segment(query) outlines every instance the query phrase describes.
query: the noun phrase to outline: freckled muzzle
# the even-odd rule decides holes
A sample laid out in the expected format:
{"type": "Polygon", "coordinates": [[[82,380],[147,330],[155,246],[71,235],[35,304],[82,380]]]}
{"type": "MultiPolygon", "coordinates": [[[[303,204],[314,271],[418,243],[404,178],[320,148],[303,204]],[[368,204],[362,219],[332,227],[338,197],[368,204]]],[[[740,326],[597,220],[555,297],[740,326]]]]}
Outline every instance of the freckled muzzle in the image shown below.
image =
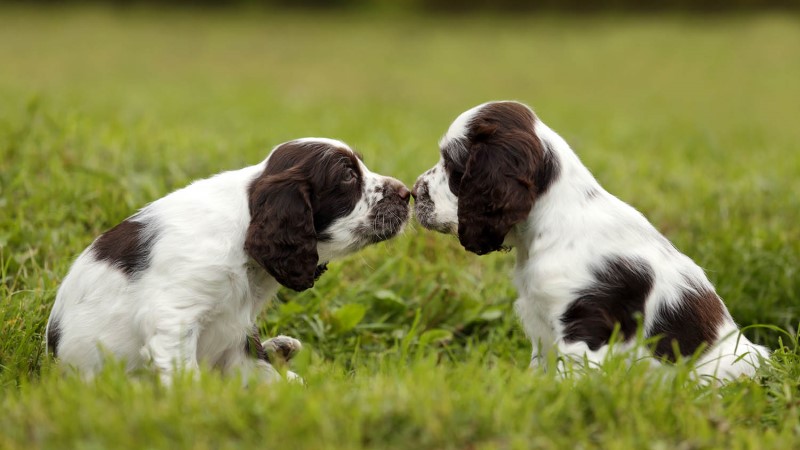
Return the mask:
{"type": "Polygon", "coordinates": [[[429,181],[425,178],[431,171],[431,169],[418,178],[412,190],[412,194],[415,200],[414,207],[414,212],[418,222],[425,228],[445,234],[449,234],[453,233],[452,227],[447,224],[437,222],[436,205],[435,201],[431,198],[429,181]]]}
{"type": "Polygon", "coordinates": [[[410,215],[409,202],[412,194],[399,180],[391,179],[381,186],[382,197],[371,209],[367,223],[360,232],[371,244],[387,240],[398,234],[406,223],[410,215]]]}
{"type": "Polygon", "coordinates": [[[435,205],[429,194],[429,189],[428,182],[423,180],[421,176],[416,182],[412,190],[412,194],[415,200],[414,207],[415,216],[420,224],[427,229],[434,229],[435,225],[433,220],[435,216],[435,205]]]}

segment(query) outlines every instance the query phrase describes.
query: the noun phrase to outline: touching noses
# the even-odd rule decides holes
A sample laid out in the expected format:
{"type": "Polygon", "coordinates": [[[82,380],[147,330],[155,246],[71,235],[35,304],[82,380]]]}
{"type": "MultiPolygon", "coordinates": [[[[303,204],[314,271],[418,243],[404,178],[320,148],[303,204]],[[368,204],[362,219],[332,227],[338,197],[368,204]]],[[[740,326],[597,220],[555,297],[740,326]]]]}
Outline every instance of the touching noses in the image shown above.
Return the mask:
{"type": "Polygon", "coordinates": [[[389,187],[394,189],[397,194],[403,202],[409,203],[412,194],[409,190],[403,183],[398,180],[394,179],[390,179],[389,184],[388,182],[389,187]]]}
{"type": "Polygon", "coordinates": [[[398,194],[402,200],[408,203],[410,200],[411,195],[413,195],[411,191],[409,191],[405,185],[401,185],[401,186],[398,190],[398,194]]]}

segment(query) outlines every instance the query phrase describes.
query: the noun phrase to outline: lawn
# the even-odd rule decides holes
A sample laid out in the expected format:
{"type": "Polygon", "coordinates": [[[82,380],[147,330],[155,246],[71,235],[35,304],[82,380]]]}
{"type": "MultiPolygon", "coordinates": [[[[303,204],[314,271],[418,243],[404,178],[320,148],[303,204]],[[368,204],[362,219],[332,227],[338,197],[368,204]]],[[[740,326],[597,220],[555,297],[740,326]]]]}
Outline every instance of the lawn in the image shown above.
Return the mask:
{"type": "Polygon", "coordinates": [[[213,10],[196,12],[86,9],[35,10],[0,8],[0,440],[0,448],[362,448],[797,448],[800,437],[800,353],[797,335],[800,306],[800,25],[799,19],[777,15],[714,17],[524,17],[333,15],[213,10]],[[335,263],[312,290],[299,294],[283,289],[258,322],[264,335],[291,334],[306,344],[294,365],[307,385],[242,385],[206,370],[199,379],[180,379],[168,390],[150,376],[131,379],[113,365],[90,383],[62,373],[43,349],[44,326],[59,283],[75,256],[97,236],[143,205],[197,178],[261,161],[275,144],[304,135],[340,138],[361,152],[370,168],[410,183],[438,160],[436,143],[452,119],[465,109],[486,100],[514,98],[531,104],[544,121],[563,135],[607,189],[640,210],[681,249],[705,268],[733,315],[752,339],[777,350],[758,377],[715,388],[694,385],[685,364],[657,371],[611,359],[599,370],[564,378],[527,369],[529,346],[513,315],[512,252],[479,257],[463,251],[456,240],[411,225],[401,237],[335,263]]]}

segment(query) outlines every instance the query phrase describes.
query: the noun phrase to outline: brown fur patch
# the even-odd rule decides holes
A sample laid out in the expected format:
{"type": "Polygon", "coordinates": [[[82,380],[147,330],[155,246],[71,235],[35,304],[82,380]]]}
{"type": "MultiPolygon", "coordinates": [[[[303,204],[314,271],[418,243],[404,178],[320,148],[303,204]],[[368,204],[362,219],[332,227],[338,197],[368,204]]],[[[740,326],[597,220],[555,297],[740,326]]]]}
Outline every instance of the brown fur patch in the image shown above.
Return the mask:
{"type": "Polygon", "coordinates": [[[136,221],[132,218],[128,218],[96,239],[92,246],[93,253],[96,258],[107,262],[123,271],[126,275],[132,276],[148,267],[149,263],[149,255],[155,240],[155,233],[146,233],[146,224],[136,221]]]}
{"type": "Polygon", "coordinates": [[[648,334],[648,338],[661,336],[654,349],[654,355],[674,362],[676,355],[672,345],[677,344],[680,354],[685,357],[693,355],[701,345],[711,346],[718,338],[718,329],[726,317],[726,310],[720,298],[712,289],[703,287],[696,283],[690,283],[690,288],[682,291],[677,307],[672,307],[663,302],[657,313],[657,319],[648,334]]]}
{"type": "Polygon", "coordinates": [[[569,342],[584,341],[591,350],[596,350],[608,343],[615,328],[618,323],[622,339],[629,340],[635,336],[638,323],[635,315],[643,313],[645,301],[653,286],[654,276],[652,269],[645,260],[634,257],[614,257],[606,259],[604,264],[593,269],[594,283],[577,292],[578,296],[570,305],[561,317],[561,321],[564,326],[564,341],[569,342]]]}

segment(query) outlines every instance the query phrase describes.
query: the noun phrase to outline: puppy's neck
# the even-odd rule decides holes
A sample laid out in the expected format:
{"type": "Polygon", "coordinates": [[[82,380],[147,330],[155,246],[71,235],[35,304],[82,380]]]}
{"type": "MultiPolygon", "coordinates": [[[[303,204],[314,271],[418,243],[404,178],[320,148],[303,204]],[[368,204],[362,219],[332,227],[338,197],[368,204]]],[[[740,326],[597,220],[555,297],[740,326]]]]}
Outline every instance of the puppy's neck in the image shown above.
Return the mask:
{"type": "Polygon", "coordinates": [[[546,197],[548,193],[558,190],[557,195],[569,194],[573,192],[582,194],[588,189],[600,187],[598,182],[563,138],[541,121],[537,121],[534,128],[536,134],[546,149],[554,154],[558,168],[558,174],[550,188],[542,197],[546,197]]]}
{"type": "Polygon", "coordinates": [[[546,242],[549,234],[558,232],[555,227],[568,227],[584,214],[589,203],[610,195],[601,186],[564,139],[542,122],[538,120],[534,128],[545,149],[553,154],[558,168],[558,173],[548,190],[537,198],[527,220],[514,227],[507,238],[508,243],[517,248],[519,258],[527,259],[530,251],[534,251],[537,241],[546,242]]]}

